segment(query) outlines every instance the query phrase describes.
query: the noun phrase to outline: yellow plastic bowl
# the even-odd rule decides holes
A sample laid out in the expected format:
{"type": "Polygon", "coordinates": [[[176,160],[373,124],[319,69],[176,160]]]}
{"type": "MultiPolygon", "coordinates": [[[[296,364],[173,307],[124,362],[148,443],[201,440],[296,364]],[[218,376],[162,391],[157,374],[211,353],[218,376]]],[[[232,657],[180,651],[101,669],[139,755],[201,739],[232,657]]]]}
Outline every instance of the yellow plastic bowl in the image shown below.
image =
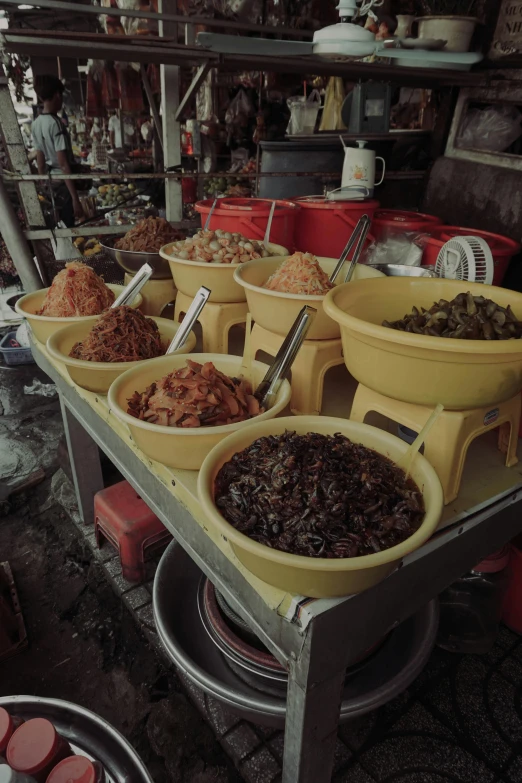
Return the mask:
{"type": "Polygon", "coordinates": [[[442,298],[449,301],[465,291],[491,299],[501,306],[511,305],[516,317],[522,320],[522,294],[502,288],[475,283],[441,279],[417,278],[387,278],[383,280],[367,280],[340,286],[326,296],[324,307],[327,313],[340,324],[345,362],[350,373],[362,384],[393,399],[429,406],[441,403],[449,410],[464,410],[496,404],[514,397],[522,387],[522,340],[489,341],[449,339],[400,332],[381,326],[383,320],[394,321],[411,312],[413,306],[429,308],[442,298]]]}
{"type": "MultiPolygon", "coordinates": [[[[318,311],[307,335],[308,340],[335,339],[340,338],[340,326],[325,313],[322,304],[325,296],[307,296],[283,293],[262,288],[264,284],[288,256],[266,260],[254,260],[235,268],[234,279],[245,291],[249,309],[254,321],[262,327],[285,337],[303,306],[309,305],[318,311]]],[[[378,277],[385,277],[382,273],[364,265],[357,265],[354,271],[353,280],[378,277]]],[[[333,272],[338,259],[319,257],[318,260],[323,270],[329,275],[333,272]]],[[[346,274],[346,264],[336,279],[342,282],[346,274]]]]}
{"type": "Polygon", "coordinates": [[[301,434],[312,432],[328,435],[339,433],[396,461],[406,452],[408,445],[393,435],[368,425],[337,418],[306,416],[299,416],[254,423],[247,429],[229,436],[213,449],[203,463],[198,480],[198,491],[201,504],[209,522],[215,525],[230,543],[236,555],[243,565],[262,580],[285,591],[315,598],[342,596],[362,592],[381,581],[392,572],[403,557],[417,549],[428,540],[437,528],[443,508],[443,495],[440,482],[434,469],[422,455],[417,455],[410,474],[422,491],[426,510],[425,518],[417,531],[405,541],[385,551],[359,557],[334,559],[305,557],[276,550],[255,541],[236,530],[219,512],[214,502],[214,483],[219,470],[236,453],[243,450],[260,437],[283,434],[287,429],[301,434]]]}
{"type": "MultiPolygon", "coordinates": [[[[18,314],[26,318],[36,339],[41,343],[46,344],[47,340],[53,333],[67,325],[75,323],[91,323],[97,319],[100,315],[77,317],[56,317],[42,316],[36,314],[41,308],[48,289],[42,289],[26,295],[16,302],[15,307],[18,314]]],[[[106,284],[114,293],[117,298],[124,288],[122,285],[106,284]]],[[[131,304],[134,309],[139,308],[143,301],[142,295],[138,294],[131,304]]]]}
{"type": "MultiPolygon", "coordinates": [[[[246,301],[245,290],[235,282],[234,271],[238,265],[208,263],[204,262],[197,262],[178,258],[174,256],[173,242],[160,249],[160,255],[169,262],[174,282],[178,290],[187,296],[194,297],[202,284],[211,290],[209,301],[225,303],[246,301]]],[[[269,243],[269,248],[273,255],[259,261],[265,262],[274,257],[285,256],[289,251],[282,246],[269,243]]]]}
{"type": "MultiPolygon", "coordinates": [[[[65,364],[70,377],[78,386],[93,392],[106,394],[112,382],[124,372],[151,359],[131,362],[93,362],[73,358],[69,356],[69,352],[76,343],[85,339],[92,328],[93,324],[80,323],[67,326],[54,333],[47,341],[47,350],[53,358],[65,364]]],[[[179,324],[168,319],[153,317],[159,328],[162,341],[166,348],[171,342],[179,328],[179,324]]],[[[187,354],[193,350],[196,344],[196,335],[191,332],[184,346],[173,355],[187,354]]]]}
{"type": "MultiPolygon", "coordinates": [[[[116,417],[128,425],[134,442],[148,457],[173,468],[195,470],[199,469],[210,450],[230,433],[251,427],[253,421],[257,422],[276,417],[290,403],[291,391],[290,384],[285,380],[281,386],[274,406],[254,419],[228,425],[203,427],[188,429],[162,426],[139,420],[127,413],[127,401],[135,391],[143,391],[151,384],[159,380],[170,372],[184,366],[187,358],[200,363],[213,362],[217,369],[229,376],[238,377],[241,373],[242,358],[230,355],[212,354],[194,354],[187,356],[168,356],[150,360],[125,372],[114,381],[108,392],[109,407],[116,417]]],[[[265,376],[268,366],[255,360],[251,365],[256,387],[265,376]]]]}

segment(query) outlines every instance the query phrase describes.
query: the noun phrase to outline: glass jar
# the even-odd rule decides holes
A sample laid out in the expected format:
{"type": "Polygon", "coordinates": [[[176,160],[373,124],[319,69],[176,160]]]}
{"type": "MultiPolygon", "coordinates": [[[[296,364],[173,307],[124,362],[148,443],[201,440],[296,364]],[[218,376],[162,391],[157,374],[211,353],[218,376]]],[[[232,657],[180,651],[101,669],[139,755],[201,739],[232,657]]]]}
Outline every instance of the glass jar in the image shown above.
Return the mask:
{"type": "Polygon", "coordinates": [[[491,555],[441,593],[440,598],[440,619],[437,645],[451,652],[481,654],[491,651],[498,633],[504,597],[508,586],[510,550],[508,546],[491,555]]]}

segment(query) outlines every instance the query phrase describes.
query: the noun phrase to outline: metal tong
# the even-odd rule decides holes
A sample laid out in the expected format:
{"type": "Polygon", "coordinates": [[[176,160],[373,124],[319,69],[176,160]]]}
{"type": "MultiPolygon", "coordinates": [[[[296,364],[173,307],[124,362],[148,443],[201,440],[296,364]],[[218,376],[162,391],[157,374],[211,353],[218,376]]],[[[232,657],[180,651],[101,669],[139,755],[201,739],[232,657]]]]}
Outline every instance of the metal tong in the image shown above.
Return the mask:
{"type": "Polygon", "coordinates": [[[217,204],[218,200],[219,199],[215,198],[204,225],[204,231],[208,230],[213,213],[217,204]]]}
{"type": "Polygon", "coordinates": [[[270,367],[265,376],[253,394],[259,402],[261,407],[268,409],[272,407],[274,399],[284,379],[285,375],[292,365],[317,313],[316,309],[305,305],[301,310],[270,367]]]}
{"type": "Polygon", "coordinates": [[[110,308],[114,308],[131,303],[151,277],[154,270],[147,262],[140,269],[114,302],[110,308]]]}
{"type": "Polygon", "coordinates": [[[186,341],[194,324],[197,320],[200,314],[209,298],[211,291],[202,285],[198,291],[175,335],[168,347],[165,355],[171,354],[180,349],[186,341]]]}
{"type": "Polygon", "coordinates": [[[349,282],[359,258],[371,224],[370,218],[365,214],[358,221],[343,251],[335,268],[330,277],[330,282],[334,283],[344,264],[349,254],[356,242],[357,244],[352,260],[350,263],[344,282],[349,282]]]}
{"type": "Polygon", "coordinates": [[[275,199],[272,203],[263,242],[265,248],[269,251],[269,243],[272,223],[275,210],[276,206],[276,202],[275,199]]]}

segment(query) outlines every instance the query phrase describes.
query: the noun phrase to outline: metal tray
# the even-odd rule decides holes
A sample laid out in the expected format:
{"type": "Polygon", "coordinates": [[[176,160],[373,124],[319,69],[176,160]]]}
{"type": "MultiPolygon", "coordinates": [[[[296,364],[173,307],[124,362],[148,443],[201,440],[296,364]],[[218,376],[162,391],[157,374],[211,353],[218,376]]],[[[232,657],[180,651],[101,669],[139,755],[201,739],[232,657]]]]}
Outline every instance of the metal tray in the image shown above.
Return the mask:
{"type": "MultiPolygon", "coordinates": [[[[233,671],[204,628],[198,611],[197,594],[201,571],[177,542],[173,541],[162,556],[154,581],[153,606],[156,627],[168,655],[178,668],[196,685],[246,719],[277,728],[284,727],[286,711],[286,694],[263,693],[245,682],[233,671]]],[[[438,601],[434,600],[395,629],[363,669],[347,681],[343,692],[340,716],[341,723],[376,709],[406,689],[422,670],[433,649],[438,626],[438,601]]]]}
{"type": "Polygon", "coordinates": [[[124,737],[108,723],[96,714],[80,706],[66,701],[30,696],[9,696],[0,698],[0,705],[12,714],[22,716],[25,720],[40,717],[50,720],[60,734],[66,738],[76,753],[101,762],[106,772],[106,783],[154,783],[138,755],[124,737]]]}

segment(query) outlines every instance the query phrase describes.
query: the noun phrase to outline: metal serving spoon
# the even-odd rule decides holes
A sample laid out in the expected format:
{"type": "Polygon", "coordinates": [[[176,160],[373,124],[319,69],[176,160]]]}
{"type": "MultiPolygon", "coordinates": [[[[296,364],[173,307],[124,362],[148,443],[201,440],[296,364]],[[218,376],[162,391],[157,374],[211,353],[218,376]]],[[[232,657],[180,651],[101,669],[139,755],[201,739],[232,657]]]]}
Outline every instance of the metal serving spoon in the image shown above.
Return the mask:
{"type": "Polygon", "coordinates": [[[134,300],[137,295],[152,276],[154,270],[147,262],[139,270],[117,298],[111,306],[111,309],[124,305],[129,304],[134,300]]]}
{"type": "Polygon", "coordinates": [[[168,347],[165,355],[171,354],[180,349],[185,343],[195,322],[196,322],[200,314],[209,298],[211,291],[203,285],[198,291],[195,297],[187,311],[173,339],[168,347]]]}
{"type": "Polygon", "coordinates": [[[301,310],[265,376],[253,394],[263,408],[268,409],[273,405],[274,400],[287,372],[292,365],[296,357],[312,323],[317,313],[316,309],[305,305],[301,310]]]}
{"type": "Polygon", "coordinates": [[[358,221],[343,251],[335,268],[330,277],[330,282],[334,283],[344,264],[352,248],[358,240],[356,248],[344,282],[349,282],[353,273],[361,252],[368,232],[371,224],[370,218],[365,214],[358,221]]]}

